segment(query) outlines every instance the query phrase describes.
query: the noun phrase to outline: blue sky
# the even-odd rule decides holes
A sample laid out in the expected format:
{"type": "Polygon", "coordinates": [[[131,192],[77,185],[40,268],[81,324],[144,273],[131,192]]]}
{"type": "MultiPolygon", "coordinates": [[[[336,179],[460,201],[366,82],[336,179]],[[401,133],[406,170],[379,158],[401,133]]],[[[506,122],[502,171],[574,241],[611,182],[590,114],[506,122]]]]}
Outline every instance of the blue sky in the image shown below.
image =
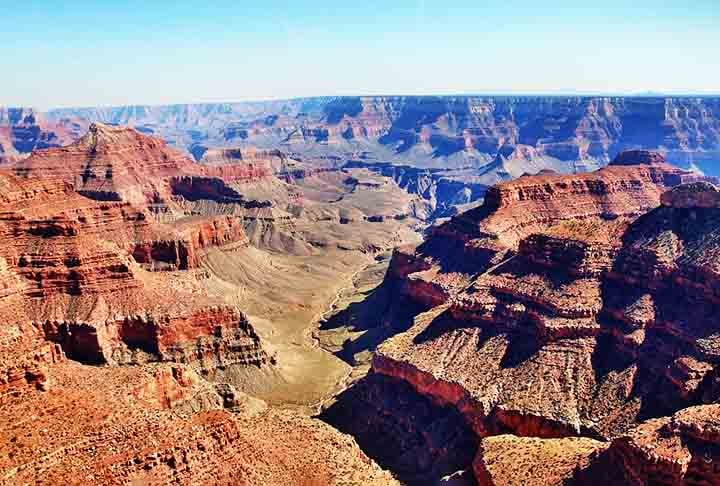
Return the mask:
{"type": "Polygon", "coordinates": [[[248,2],[207,0],[203,2],[129,1],[98,2],[65,0],[23,1],[0,0],[2,24],[0,31],[0,105],[28,105],[37,107],[175,103],[283,98],[316,95],[599,92],[720,92],[720,0],[605,0],[588,7],[582,1],[474,0],[321,1],[317,0],[248,2]]]}

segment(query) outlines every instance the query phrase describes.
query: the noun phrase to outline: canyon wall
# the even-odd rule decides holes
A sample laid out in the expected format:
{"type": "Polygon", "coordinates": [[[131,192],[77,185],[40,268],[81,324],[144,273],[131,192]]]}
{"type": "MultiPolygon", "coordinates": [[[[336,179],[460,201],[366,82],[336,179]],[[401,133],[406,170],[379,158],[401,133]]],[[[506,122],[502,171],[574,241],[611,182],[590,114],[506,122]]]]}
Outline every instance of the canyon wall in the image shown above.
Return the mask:
{"type": "Polygon", "coordinates": [[[543,164],[551,168],[583,169],[588,160],[604,165],[624,150],[635,148],[664,151],[669,161],[685,167],[695,167],[710,175],[718,175],[717,158],[720,142],[720,102],[718,98],[668,97],[496,96],[392,96],[388,97],[359,97],[317,98],[255,103],[121,107],[102,109],[67,109],[50,111],[51,119],[71,118],[137,126],[186,148],[194,141],[216,144],[233,140],[252,144],[263,140],[287,146],[313,144],[316,152],[358,154],[375,158],[392,157],[411,165],[446,167],[459,164],[482,166],[510,147],[509,153],[519,149],[514,158],[527,158],[530,151],[544,160],[543,164]],[[557,161],[571,161],[570,166],[557,161]]]}
{"type": "MultiPolygon", "coordinates": [[[[425,244],[396,251],[387,277],[399,291],[396,306],[409,300],[431,310],[417,315],[412,326],[379,345],[372,367],[373,373],[410,386],[418,396],[435,404],[437,419],[449,408],[463,416],[464,426],[452,426],[471,430],[479,444],[472,468],[479,484],[505,484],[502,478],[515,478],[511,484],[539,484],[548,479],[537,471],[563,464],[554,484],[593,484],[609,480],[622,484],[718,482],[717,468],[713,469],[717,438],[707,431],[710,409],[701,408],[718,401],[718,284],[716,235],[720,227],[718,190],[712,183],[694,180],[696,176],[667,165],[659,154],[636,152],[622,155],[608,167],[591,174],[528,176],[490,188],[481,207],[467,212],[436,228],[425,244]],[[523,468],[501,456],[522,451],[523,468]],[[653,448],[648,434],[658,438],[662,449],[653,448]],[[680,427],[678,416],[687,417],[680,427]]],[[[381,387],[372,385],[362,396],[375,396],[382,413],[345,426],[359,436],[369,427],[384,433],[392,423],[397,433],[413,435],[416,423],[399,425],[381,387]]],[[[424,448],[433,448],[432,440],[426,436],[424,448]]],[[[385,458],[391,464],[399,458],[385,458]]]]}
{"type": "Polygon", "coordinates": [[[217,256],[233,253],[258,259],[246,264],[253,271],[262,272],[269,258],[256,248],[248,250],[247,220],[272,219],[271,204],[243,198],[238,191],[246,184],[259,181],[262,187],[284,184],[267,173],[250,170],[243,162],[219,166],[200,166],[163,142],[132,129],[92,124],[88,133],[68,146],[37,149],[28,157],[10,162],[0,173],[0,409],[0,483],[199,484],[398,484],[366,456],[352,439],[298,412],[274,409],[240,391],[250,386],[271,388],[278,375],[277,355],[237,302],[213,290],[213,285],[228,289],[203,263],[208,250],[217,256]]]}
{"type": "Polygon", "coordinates": [[[669,163],[707,175],[720,176],[720,99],[716,97],[600,97],[578,96],[389,96],[385,97],[328,97],[254,103],[230,103],[51,110],[46,116],[51,120],[76,120],[86,123],[91,121],[134,126],[141,132],[162,137],[171,145],[191,153],[197,159],[216,165],[245,157],[257,167],[268,163],[276,173],[283,162],[277,158],[278,150],[306,167],[338,168],[349,161],[405,181],[408,189],[422,195],[438,217],[447,217],[482,199],[485,187],[522,176],[550,170],[561,173],[579,173],[595,170],[609,163],[620,152],[632,149],[649,149],[662,152],[669,163]],[[443,170],[430,177],[402,167],[443,170]],[[388,165],[401,166],[390,171],[388,165]]]}
{"type": "Polygon", "coordinates": [[[28,108],[8,108],[0,107],[0,163],[16,160],[36,149],[61,146],[67,144],[80,137],[88,123],[80,120],[50,119],[36,110],[28,108]]]}

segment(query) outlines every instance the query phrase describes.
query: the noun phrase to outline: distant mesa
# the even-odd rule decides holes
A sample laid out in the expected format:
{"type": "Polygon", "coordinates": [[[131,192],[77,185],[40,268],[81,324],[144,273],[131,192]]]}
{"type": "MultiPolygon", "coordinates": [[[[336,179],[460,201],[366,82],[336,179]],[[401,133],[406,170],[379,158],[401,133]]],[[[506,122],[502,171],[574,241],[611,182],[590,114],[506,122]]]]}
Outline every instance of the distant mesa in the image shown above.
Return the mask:
{"type": "Polygon", "coordinates": [[[620,166],[635,165],[649,165],[666,164],[667,162],[665,156],[659,152],[644,150],[632,150],[628,151],[624,151],[617,155],[610,165],[620,166]]]}

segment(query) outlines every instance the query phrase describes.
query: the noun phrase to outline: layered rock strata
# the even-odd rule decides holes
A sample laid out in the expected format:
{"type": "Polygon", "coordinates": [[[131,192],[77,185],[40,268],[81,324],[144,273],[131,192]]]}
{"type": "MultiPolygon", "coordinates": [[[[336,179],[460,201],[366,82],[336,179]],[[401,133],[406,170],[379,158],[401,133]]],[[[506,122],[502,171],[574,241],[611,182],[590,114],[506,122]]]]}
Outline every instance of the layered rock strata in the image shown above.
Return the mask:
{"type": "MultiPolygon", "coordinates": [[[[483,484],[504,484],[512,464],[498,461],[498,449],[514,441],[486,438],[508,434],[535,440],[518,439],[534,461],[569,461],[556,483],[572,479],[582,470],[595,479],[599,470],[646,485],[654,476],[646,469],[619,471],[621,462],[612,460],[596,467],[603,458],[643,454],[624,446],[645,428],[658,427],[650,418],[667,416],[690,406],[716,401],[718,350],[716,235],[719,227],[715,187],[703,181],[679,186],[683,174],[657,161],[659,156],[641,154],[640,164],[629,164],[627,155],[606,169],[587,175],[526,177],[494,187],[482,207],[462,215],[439,227],[417,251],[401,250],[394,255],[389,278],[400,279],[406,297],[433,308],[417,317],[412,327],[381,344],[373,361],[373,372],[409,384],[419,395],[458,411],[481,442],[475,462],[475,477],[483,484]],[[601,442],[575,449],[570,437],[583,437],[601,442]]],[[[686,465],[662,467],[676,470],[675,479],[667,479],[667,485],[690,481],[698,474],[686,465]]]]}
{"type": "Polygon", "coordinates": [[[85,120],[119,124],[135,123],[159,135],[165,135],[181,146],[192,146],[221,132],[222,140],[265,143],[269,140],[297,147],[305,146],[321,147],[328,153],[357,150],[358,146],[381,157],[389,151],[406,160],[426,164],[452,165],[460,162],[490,160],[518,151],[517,160],[537,159],[547,168],[581,166],[589,162],[605,164],[624,150],[638,148],[665,151],[674,163],[696,167],[715,176],[720,133],[718,98],[664,97],[567,97],[395,96],[391,97],[364,97],[316,98],[256,103],[119,107],[103,109],[64,109],[50,112],[52,118],[78,117],[85,120]]]}
{"type": "MultiPolygon", "coordinates": [[[[661,162],[660,164],[626,166],[613,164],[596,172],[564,176],[553,174],[527,176],[489,188],[483,205],[453,218],[448,222],[434,229],[431,237],[418,248],[399,248],[391,266],[391,275],[404,281],[405,294],[431,305],[437,305],[447,300],[454,292],[468,284],[471,276],[486,270],[519,250],[523,239],[564,222],[595,222],[600,225],[606,222],[635,217],[657,205],[664,190],[680,183],[686,173],[661,162]]],[[[535,244],[531,238],[522,244],[527,247],[535,244]]]]}
{"type": "MultiPolygon", "coordinates": [[[[7,352],[14,356],[18,347],[25,350],[17,361],[7,359],[5,384],[17,379],[18,367],[26,370],[28,381],[35,381],[34,363],[61,361],[65,355],[80,361],[94,363],[130,363],[161,360],[188,363],[201,370],[234,365],[262,365],[268,361],[258,337],[242,314],[207,297],[194,297],[168,286],[162,277],[149,278],[129,253],[130,248],[137,250],[137,240],[156,231],[141,212],[123,203],[96,202],[79,195],[59,180],[21,179],[4,173],[0,178],[0,222],[2,269],[5,275],[1,307],[4,316],[7,352]]],[[[174,241],[186,242],[184,268],[189,267],[196,256],[195,249],[245,238],[241,223],[226,219],[224,229],[217,224],[188,222],[185,238],[174,241]]],[[[155,254],[159,249],[156,244],[150,252],[155,261],[170,260],[155,254]]]]}
{"type": "Polygon", "coordinates": [[[206,166],[197,164],[181,153],[168,147],[167,143],[159,139],[145,135],[133,129],[93,123],[86,134],[76,142],[67,146],[35,151],[31,156],[12,165],[13,169],[18,176],[29,178],[59,179],[72,184],[78,192],[96,200],[123,201],[139,207],[150,205],[157,207],[165,205],[172,208],[172,195],[188,195],[192,192],[182,190],[186,185],[202,186],[194,192],[208,199],[240,198],[238,194],[226,186],[225,181],[236,182],[261,179],[270,175],[266,168],[245,164],[212,165],[206,166]]]}
{"type": "Polygon", "coordinates": [[[227,182],[206,172],[157,140],[132,130],[95,125],[87,136],[71,146],[37,151],[30,158],[0,174],[0,408],[4,409],[0,426],[0,481],[4,484],[49,483],[125,484],[129,483],[220,484],[356,484],[391,485],[397,482],[368,459],[352,440],[320,422],[290,411],[279,411],[243,394],[239,388],[277,375],[277,363],[245,314],[220,295],[211,294],[209,270],[200,268],[207,250],[216,255],[243,249],[250,243],[244,229],[249,222],[278,216],[269,205],[245,201],[236,191],[241,172],[231,172],[227,182]]]}
{"type": "Polygon", "coordinates": [[[225,387],[214,387],[186,366],[161,364],[142,367],[99,368],[67,363],[55,367],[55,386],[49,393],[26,388],[0,397],[3,413],[0,419],[0,481],[4,484],[187,484],[268,485],[301,484],[390,486],[398,483],[367,458],[352,439],[338,433],[326,424],[292,412],[270,409],[262,402],[225,387]]]}

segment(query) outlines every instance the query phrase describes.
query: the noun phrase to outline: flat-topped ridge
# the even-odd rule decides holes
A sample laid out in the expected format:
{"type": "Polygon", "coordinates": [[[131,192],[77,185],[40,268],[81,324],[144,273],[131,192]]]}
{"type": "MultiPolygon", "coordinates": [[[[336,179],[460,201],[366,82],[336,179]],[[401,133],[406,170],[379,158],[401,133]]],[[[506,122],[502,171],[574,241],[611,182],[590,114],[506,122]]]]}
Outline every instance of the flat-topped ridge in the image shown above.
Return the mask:
{"type": "Polygon", "coordinates": [[[661,202],[663,206],[675,208],[720,208],[720,189],[712,183],[704,181],[698,181],[680,185],[675,187],[661,196],[661,202]]]}
{"type": "Polygon", "coordinates": [[[609,165],[614,166],[641,165],[649,165],[666,164],[667,162],[665,156],[659,152],[644,150],[630,150],[619,153],[616,157],[609,165]]]}

